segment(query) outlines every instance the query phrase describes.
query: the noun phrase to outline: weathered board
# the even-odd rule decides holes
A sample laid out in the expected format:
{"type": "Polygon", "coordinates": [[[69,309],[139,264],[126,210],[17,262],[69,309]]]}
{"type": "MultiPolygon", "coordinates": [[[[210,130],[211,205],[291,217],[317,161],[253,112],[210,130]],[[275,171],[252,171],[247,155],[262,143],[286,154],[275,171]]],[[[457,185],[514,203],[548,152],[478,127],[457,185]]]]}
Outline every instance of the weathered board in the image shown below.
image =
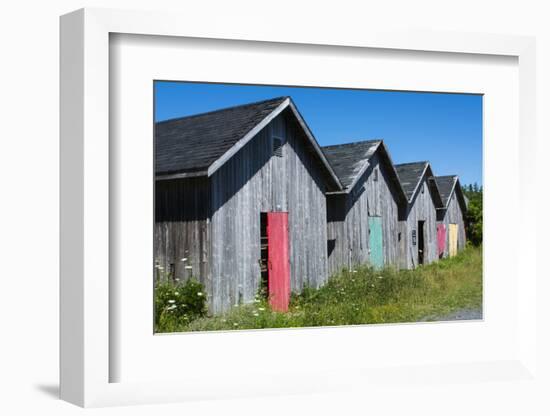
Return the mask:
{"type": "Polygon", "coordinates": [[[269,302],[273,310],[285,313],[288,309],[290,297],[290,275],[289,252],[288,225],[288,213],[284,212],[269,212],[267,216],[268,259],[268,296],[269,302]]]}
{"type": "Polygon", "coordinates": [[[209,223],[208,219],[209,207],[209,187],[205,177],[155,181],[155,200],[154,255],[156,266],[156,278],[169,277],[183,282],[192,276],[198,279],[207,289],[210,285],[208,264],[209,260],[208,250],[209,244],[209,223]]]}
{"type": "Polygon", "coordinates": [[[399,246],[398,199],[389,177],[389,173],[386,165],[380,162],[380,155],[376,152],[369,161],[370,165],[359,179],[353,190],[347,194],[327,195],[329,262],[329,273],[333,275],[344,268],[350,269],[357,265],[370,263],[369,249],[370,251],[368,217],[380,217],[382,231],[383,249],[383,265],[397,265],[399,257],[399,246]],[[378,169],[378,175],[372,174],[378,169]]]}
{"type": "Polygon", "coordinates": [[[401,247],[402,251],[400,261],[401,268],[409,269],[417,267],[419,263],[418,248],[418,225],[419,221],[424,221],[424,244],[423,263],[428,264],[438,259],[437,225],[436,214],[436,206],[429,188],[428,181],[428,177],[425,173],[419,184],[419,188],[414,198],[408,205],[405,211],[401,216],[401,234],[402,242],[401,247]]]}
{"type": "Polygon", "coordinates": [[[211,310],[216,313],[242,302],[251,302],[258,291],[260,282],[260,239],[261,233],[260,212],[288,212],[290,252],[291,291],[300,292],[304,286],[319,288],[328,278],[327,259],[327,242],[325,186],[318,158],[308,146],[296,121],[286,111],[278,116],[211,176],[210,196],[212,203],[211,234],[211,257],[210,270],[212,282],[211,310]],[[275,138],[280,140],[279,156],[275,155],[273,147],[275,138]]]}

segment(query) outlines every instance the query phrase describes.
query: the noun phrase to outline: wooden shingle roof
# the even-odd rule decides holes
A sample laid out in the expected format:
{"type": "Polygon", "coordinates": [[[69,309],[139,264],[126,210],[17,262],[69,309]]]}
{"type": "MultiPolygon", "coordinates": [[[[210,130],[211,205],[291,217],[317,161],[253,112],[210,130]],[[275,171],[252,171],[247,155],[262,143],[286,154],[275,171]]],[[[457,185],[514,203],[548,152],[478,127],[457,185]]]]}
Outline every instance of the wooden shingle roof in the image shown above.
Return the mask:
{"type": "Polygon", "coordinates": [[[418,162],[414,162],[395,165],[395,167],[406,195],[409,203],[413,201],[419,188],[419,185],[425,174],[428,176],[428,185],[436,206],[437,207],[443,207],[443,202],[436,182],[433,178],[433,174],[429,162],[425,161],[418,162]]]}
{"type": "Polygon", "coordinates": [[[403,188],[406,194],[409,201],[411,201],[414,195],[414,193],[428,166],[428,162],[422,161],[418,162],[407,163],[395,165],[396,170],[398,174],[403,188]]]}
{"type": "Polygon", "coordinates": [[[320,166],[327,178],[328,189],[338,191],[343,189],[341,183],[306,123],[290,97],[286,96],[218,110],[200,114],[163,121],[155,123],[155,170],[157,179],[166,179],[190,176],[210,176],[280,113],[286,111],[293,115],[304,135],[306,141],[320,162],[320,166]]]}
{"type": "Polygon", "coordinates": [[[359,174],[363,172],[369,160],[376,151],[382,142],[381,140],[367,140],[365,141],[327,146],[323,146],[322,149],[345,189],[349,189],[354,183],[359,174]]]}
{"type": "Polygon", "coordinates": [[[458,177],[454,175],[447,176],[440,176],[434,177],[441,195],[444,206],[447,207],[454,188],[456,182],[458,177]]]}
{"type": "Polygon", "coordinates": [[[398,197],[402,202],[406,202],[406,196],[403,189],[387,148],[382,140],[366,140],[336,145],[324,146],[322,149],[341,182],[346,193],[350,192],[360,178],[366,171],[370,164],[370,160],[375,153],[379,152],[381,163],[385,165],[389,174],[389,179],[393,184],[398,197]]]}
{"type": "Polygon", "coordinates": [[[443,204],[443,208],[447,208],[451,199],[453,192],[455,192],[462,210],[466,213],[468,201],[465,195],[463,194],[459,179],[457,175],[449,175],[445,176],[439,176],[435,177],[435,181],[440,192],[443,204]]]}
{"type": "Polygon", "coordinates": [[[272,99],[214,111],[160,122],[155,124],[155,166],[157,175],[185,172],[195,172],[204,171],[264,119],[282,104],[289,97],[280,97],[272,99]]]}

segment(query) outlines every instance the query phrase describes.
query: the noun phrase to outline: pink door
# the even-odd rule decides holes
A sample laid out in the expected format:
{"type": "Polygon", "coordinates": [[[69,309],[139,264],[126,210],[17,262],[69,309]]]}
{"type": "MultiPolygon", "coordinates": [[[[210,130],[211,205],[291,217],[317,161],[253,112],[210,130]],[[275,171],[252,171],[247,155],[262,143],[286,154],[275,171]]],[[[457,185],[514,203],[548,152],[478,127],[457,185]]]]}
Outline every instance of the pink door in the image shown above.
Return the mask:
{"type": "Polygon", "coordinates": [[[438,251],[438,256],[441,257],[445,251],[446,239],[446,229],[445,224],[438,224],[437,227],[437,231],[438,251]]]}
{"type": "Polygon", "coordinates": [[[270,304],[273,310],[283,312],[288,311],[290,296],[290,275],[289,252],[288,227],[288,213],[284,212],[268,212],[267,217],[268,259],[268,292],[270,304]]]}

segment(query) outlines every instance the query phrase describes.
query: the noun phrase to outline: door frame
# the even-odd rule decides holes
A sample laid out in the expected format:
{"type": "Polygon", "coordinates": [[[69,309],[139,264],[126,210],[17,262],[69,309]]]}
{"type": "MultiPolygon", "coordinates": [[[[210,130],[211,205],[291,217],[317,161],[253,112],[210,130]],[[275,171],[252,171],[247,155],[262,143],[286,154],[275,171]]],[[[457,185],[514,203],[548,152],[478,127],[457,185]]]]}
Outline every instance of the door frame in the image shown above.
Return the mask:
{"type": "Polygon", "coordinates": [[[426,256],[425,226],[426,220],[418,220],[417,223],[417,247],[418,265],[422,265],[425,264],[426,256]]]}

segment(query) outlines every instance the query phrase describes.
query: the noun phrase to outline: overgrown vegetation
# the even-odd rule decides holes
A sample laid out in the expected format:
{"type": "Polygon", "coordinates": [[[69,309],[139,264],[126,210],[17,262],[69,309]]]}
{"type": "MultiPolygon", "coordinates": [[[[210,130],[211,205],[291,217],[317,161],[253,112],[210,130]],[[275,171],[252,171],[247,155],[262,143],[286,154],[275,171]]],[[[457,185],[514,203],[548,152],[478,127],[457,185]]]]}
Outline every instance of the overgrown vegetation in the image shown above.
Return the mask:
{"type": "Polygon", "coordinates": [[[206,296],[202,285],[194,279],[190,279],[183,284],[166,279],[157,283],[155,287],[155,332],[170,332],[179,331],[195,319],[205,316],[207,311],[206,302],[206,296]]]}
{"type": "Polygon", "coordinates": [[[466,218],[466,225],[467,239],[473,244],[477,246],[482,245],[483,235],[483,188],[475,183],[474,184],[470,184],[462,188],[463,192],[469,201],[466,218]]]}
{"type": "MultiPolygon", "coordinates": [[[[432,320],[462,308],[481,308],[482,300],[482,248],[470,245],[457,256],[412,270],[400,271],[389,269],[378,271],[365,267],[352,271],[345,271],[331,278],[325,286],[317,290],[306,288],[301,295],[292,295],[289,313],[272,312],[264,296],[258,296],[253,303],[235,307],[224,315],[211,317],[195,315],[196,319],[175,318],[165,312],[161,314],[158,327],[159,332],[303,327],[404,322],[413,322],[423,320],[432,320]]],[[[166,307],[166,300],[160,303],[166,307]]]]}

